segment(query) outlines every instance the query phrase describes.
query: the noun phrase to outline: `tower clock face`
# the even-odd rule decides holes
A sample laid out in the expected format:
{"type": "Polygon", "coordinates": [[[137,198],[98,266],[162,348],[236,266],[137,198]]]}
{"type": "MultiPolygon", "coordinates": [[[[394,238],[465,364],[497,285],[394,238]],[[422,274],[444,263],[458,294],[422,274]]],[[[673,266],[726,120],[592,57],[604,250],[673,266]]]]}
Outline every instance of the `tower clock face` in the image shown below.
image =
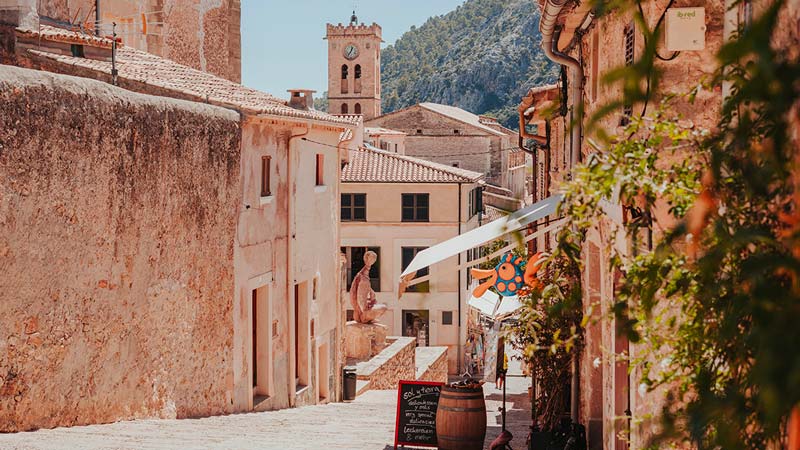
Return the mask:
{"type": "Polygon", "coordinates": [[[359,52],[357,47],[353,44],[348,44],[344,49],[343,53],[345,57],[349,60],[353,60],[354,59],[358,56],[359,52]]]}

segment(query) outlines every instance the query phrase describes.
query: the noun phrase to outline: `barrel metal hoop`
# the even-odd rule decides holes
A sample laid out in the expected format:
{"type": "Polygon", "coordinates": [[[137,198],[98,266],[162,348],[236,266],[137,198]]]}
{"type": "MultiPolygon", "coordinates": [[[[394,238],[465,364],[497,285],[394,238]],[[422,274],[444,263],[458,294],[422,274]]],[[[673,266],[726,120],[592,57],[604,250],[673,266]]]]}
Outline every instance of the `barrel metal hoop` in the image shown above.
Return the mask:
{"type": "Polygon", "coordinates": [[[476,395],[468,397],[469,396],[457,395],[447,395],[449,394],[442,392],[444,393],[440,393],[440,398],[443,398],[457,400],[469,400],[482,399],[485,397],[482,395],[476,395]]]}
{"type": "Polygon", "coordinates": [[[468,408],[457,407],[441,406],[440,404],[439,409],[446,411],[461,412],[486,412],[486,408],[484,407],[468,408]]]}
{"type": "Polygon", "coordinates": [[[474,442],[476,438],[474,436],[472,437],[461,437],[457,436],[439,435],[437,433],[437,440],[457,441],[458,442],[474,442]]]}

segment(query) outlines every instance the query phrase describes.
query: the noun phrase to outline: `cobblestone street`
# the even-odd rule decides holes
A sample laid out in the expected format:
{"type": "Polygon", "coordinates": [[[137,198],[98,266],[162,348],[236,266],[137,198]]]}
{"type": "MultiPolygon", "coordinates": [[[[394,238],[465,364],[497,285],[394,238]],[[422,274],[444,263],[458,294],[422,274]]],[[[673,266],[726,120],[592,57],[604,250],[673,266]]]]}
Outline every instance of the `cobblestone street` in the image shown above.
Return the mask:
{"type": "MultiPolygon", "coordinates": [[[[10,434],[0,434],[0,450],[45,450],[68,449],[95,450],[216,449],[314,449],[383,450],[393,448],[393,437],[395,421],[396,391],[368,391],[352,403],[340,403],[269,412],[183,420],[146,420],[10,434]]],[[[527,388],[530,378],[510,378],[506,396],[509,398],[507,424],[514,436],[513,449],[524,449],[530,415],[527,388]]],[[[488,426],[485,448],[500,433],[501,417],[497,410],[501,403],[503,392],[486,383],[488,426]]],[[[512,373],[519,372],[512,366],[512,373]]]]}

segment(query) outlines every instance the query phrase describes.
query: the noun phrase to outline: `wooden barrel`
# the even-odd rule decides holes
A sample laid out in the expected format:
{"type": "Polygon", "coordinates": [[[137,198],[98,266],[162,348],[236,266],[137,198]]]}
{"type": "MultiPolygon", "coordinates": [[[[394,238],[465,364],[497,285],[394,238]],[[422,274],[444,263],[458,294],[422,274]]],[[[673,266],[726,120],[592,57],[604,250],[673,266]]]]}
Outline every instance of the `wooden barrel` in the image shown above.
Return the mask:
{"type": "Polygon", "coordinates": [[[445,386],[441,389],[436,417],[436,430],[439,450],[482,450],[486,433],[487,421],[487,414],[482,386],[477,388],[456,388],[445,386]]]}

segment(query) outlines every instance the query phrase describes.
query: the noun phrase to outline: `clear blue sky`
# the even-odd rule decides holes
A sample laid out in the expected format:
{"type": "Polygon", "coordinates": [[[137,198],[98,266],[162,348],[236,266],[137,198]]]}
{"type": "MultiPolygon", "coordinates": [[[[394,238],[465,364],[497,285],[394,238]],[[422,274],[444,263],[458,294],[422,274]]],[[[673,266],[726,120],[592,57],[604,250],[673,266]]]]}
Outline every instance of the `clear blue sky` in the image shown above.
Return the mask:
{"type": "Polygon", "coordinates": [[[385,46],[393,43],[413,25],[419,26],[432,16],[447,13],[465,1],[463,0],[335,0],[242,0],[242,81],[244,85],[282,97],[287,97],[286,90],[290,88],[305,88],[316,89],[320,94],[327,89],[327,41],[323,40],[326,23],[348,23],[355,3],[359,21],[369,24],[375,22],[382,26],[385,46]]]}

